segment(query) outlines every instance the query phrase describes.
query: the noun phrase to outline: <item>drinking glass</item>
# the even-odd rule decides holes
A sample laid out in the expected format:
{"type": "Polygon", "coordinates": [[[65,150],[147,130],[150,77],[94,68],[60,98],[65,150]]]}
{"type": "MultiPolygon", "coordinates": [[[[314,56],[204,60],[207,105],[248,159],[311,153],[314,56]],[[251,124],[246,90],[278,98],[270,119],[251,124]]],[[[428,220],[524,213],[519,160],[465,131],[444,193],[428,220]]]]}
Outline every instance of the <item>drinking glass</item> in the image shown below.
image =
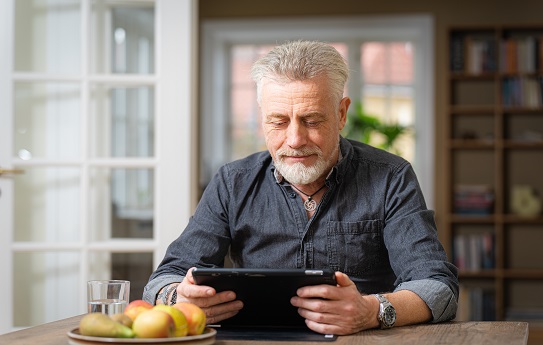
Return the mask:
{"type": "Polygon", "coordinates": [[[123,313],[125,308],[129,302],[130,281],[122,280],[94,280],[88,282],[87,288],[88,312],[100,312],[104,314],[111,315],[118,313],[123,313]]]}

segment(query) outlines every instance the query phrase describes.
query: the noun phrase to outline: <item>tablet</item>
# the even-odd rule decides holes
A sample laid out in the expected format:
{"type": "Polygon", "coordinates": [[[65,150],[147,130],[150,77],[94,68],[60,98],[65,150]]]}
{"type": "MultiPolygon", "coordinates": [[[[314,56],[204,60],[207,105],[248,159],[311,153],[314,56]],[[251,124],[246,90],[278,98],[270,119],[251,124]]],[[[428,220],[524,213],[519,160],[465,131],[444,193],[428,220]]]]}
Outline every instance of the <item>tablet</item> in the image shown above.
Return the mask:
{"type": "Polygon", "coordinates": [[[244,307],[237,315],[220,323],[220,327],[291,328],[306,328],[304,320],[298,313],[296,308],[290,304],[291,297],[295,296],[297,289],[304,286],[326,284],[336,286],[335,273],[331,270],[297,269],[251,269],[245,268],[241,269],[227,268],[195,268],[192,273],[196,284],[211,286],[218,292],[230,290],[235,292],[239,300],[243,301],[244,307]]]}

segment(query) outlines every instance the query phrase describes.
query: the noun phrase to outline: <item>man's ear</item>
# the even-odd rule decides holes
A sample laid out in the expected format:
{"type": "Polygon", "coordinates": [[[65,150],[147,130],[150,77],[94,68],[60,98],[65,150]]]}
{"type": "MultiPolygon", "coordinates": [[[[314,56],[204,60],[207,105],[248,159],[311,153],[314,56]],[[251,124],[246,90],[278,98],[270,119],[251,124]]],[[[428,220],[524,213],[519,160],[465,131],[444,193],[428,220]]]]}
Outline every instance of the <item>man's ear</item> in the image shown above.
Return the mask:
{"type": "Polygon", "coordinates": [[[339,131],[341,131],[344,127],[346,123],[347,119],[347,117],[348,109],[351,103],[351,101],[349,97],[345,97],[340,101],[338,113],[339,119],[339,131]]]}

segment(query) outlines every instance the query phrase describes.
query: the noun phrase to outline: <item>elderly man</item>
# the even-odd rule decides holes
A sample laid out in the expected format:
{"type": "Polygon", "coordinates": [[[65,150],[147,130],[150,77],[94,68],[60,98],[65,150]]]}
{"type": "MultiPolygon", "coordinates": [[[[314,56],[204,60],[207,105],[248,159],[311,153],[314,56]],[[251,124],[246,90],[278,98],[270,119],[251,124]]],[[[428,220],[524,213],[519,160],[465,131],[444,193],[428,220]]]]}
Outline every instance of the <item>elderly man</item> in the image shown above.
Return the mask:
{"type": "Polygon", "coordinates": [[[154,303],[193,302],[204,309],[210,323],[215,323],[235,315],[243,306],[232,291],[217,292],[210,287],[195,285],[190,267],[222,267],[227,253],[235,267],[334,269],[338,286],[310,286],[301,288],[291,302],[305,319],[308,328],[320,333],[349,334],[375,327],[386,328],[424,322],[439,322],[452,319],[456,314],[458,289],[457,270],[449,261],[438,239],[432,211],[428,210],[412,167],[404,159],[361,143],[341,138],[340,133],[345,124],[350,98],[342,96],[349,69],[342,57],[332,46],[320,42],[296,41],[278,46],[254,64],[252,74],[257,86],[257,96],[268,150],[225,165],[218,172],[205,191],[195,213],[184,231],[169,247],[162,263],[152,275],[144,293],[144,299],[154,303]]]}

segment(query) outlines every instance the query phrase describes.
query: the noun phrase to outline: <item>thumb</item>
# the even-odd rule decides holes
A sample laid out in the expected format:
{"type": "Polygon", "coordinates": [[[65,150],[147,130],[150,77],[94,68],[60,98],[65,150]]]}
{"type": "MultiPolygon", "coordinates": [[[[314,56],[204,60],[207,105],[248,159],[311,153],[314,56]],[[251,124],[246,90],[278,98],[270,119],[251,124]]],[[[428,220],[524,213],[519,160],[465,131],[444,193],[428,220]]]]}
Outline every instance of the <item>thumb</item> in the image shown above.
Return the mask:
{"type": "Polygon", "coordinates": [[[187,279],[189,283],[194,285],[195,283],[192,273],[192,272],[195,268],[196,267],[192,267],[187,271],[187,275],[186,273],[185,279],[187,279]]]}
{"type": "Polygon", "coordinates": [[[352,286],[350,285],[355,285],[353,281],[347,275],[343,273],[338,271],[339,272],[335,272],[336,281],[338,285],[338,286],[343,287],[352,286]]]}

